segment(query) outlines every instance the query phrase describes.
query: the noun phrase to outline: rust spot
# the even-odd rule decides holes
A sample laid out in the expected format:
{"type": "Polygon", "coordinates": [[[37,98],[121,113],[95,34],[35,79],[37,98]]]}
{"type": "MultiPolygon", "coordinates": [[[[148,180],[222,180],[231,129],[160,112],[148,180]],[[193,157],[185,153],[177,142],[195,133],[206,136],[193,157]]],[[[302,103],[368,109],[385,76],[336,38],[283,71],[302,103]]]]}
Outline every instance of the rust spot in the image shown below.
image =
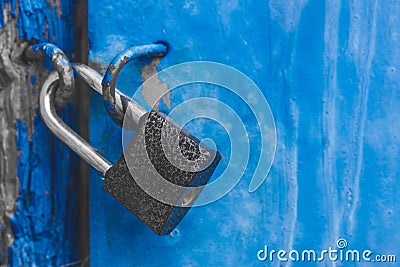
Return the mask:
{"type": "Polygon", "coordinates": [[[16,0],[15,16],[15,20],[18,21],[19,11],[19,9],[20,5],[19,0],[16,0]]]}
{"type": "Polygon", "coordinates": [[[22,151],[18,150],[17,149],[16,154],[17,163],[20,163],[21,152],[22,151]]]}
{"type": "Polygon", "coordinates": [[[45,36],[46,40],[49,40],[49,26],[47,20],[44,20],[45,26],[45,36]]]}
{"type": "Polygon", "coordinates": [[[34,131],[34,126],[33,119],[28,125],[28,133],[27,138],[29,142],[32,142],[32,138],[34,131]]]}
{"type": "Polygon", "coordinates": [[[163,100],[169,109],[171,107],[170,98],[170,94],[167,83],[163,83],[159,80],[156,68],[160,63],[160,58],[155,58],[151,63],[143,67],[142,72],[142,77],[143,81],[145,81],[154,75],[157,75],[150,80],[144,83],[142,89],[142,94],[145,100],[154,110],[158,110],[159,96],[162,96],[163,100]]]}
{"type": "Polygon", "coordinates": [[[51,7],[53,8],[54,4],[54,1],[52,0],[47,0],[47,2],[50,6],[51,7]]]}
{"type": "Polygon", "coordinates": [[[57,11],[58,18],[60,18],[62,14],[62,8],[61,10],[62,5],[61,4],[61,0],[47,0],[47,1],[52,8],[56,8],[56,13],[57,11]]]}
{"type": "Polygon", "coordinates": [[[3,18],[4,18],[3,20],[5,25],[9,20],[10,18],[11,4],[8,2],[6,2],[5,5],[5,9],[3,9],[3,18]]]}
{"type": "MultiPolygon", "coordinates": [[[[25,119],[24,121],[26,122],[28,129],[28,134],[27,138],[29,142],[32,142],[32,138],[34,131],[34,117],[37,115],[33,115],[33,117],[30,116],[25,119]]],[[[30,75],[33,75],[27,73],[25,76],[25,83],[27,88],[31,87],[30,82],[30,75]]],[[[33,86],[32,89],[32,93],[33,95],[34,88],[33,86]]],[[[31,111],[30,114],[32,115],[31,111]]]]}
{"type": "Polygon", "coordinates": [[[56,6],[58,18],[61,18],[62,13],[61,4],[61,0],[56,0],[56,6]]]}

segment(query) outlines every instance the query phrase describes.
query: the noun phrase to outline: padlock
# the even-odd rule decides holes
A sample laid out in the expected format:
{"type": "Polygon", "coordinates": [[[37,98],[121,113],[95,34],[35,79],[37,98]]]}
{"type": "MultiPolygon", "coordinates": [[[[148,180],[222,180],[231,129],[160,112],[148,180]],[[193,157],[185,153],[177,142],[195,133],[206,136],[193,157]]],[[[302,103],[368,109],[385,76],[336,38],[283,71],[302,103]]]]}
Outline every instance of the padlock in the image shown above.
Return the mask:
{"type": "MultiPolygon", "coordinates": [[[[158,235],[167,235],[178,225],[195,201],[211,177],[221,158],[219,153],[203,145],[194,137],[181,128],[166,115],[157,111],[145,112],[138,104],[115,89],[116,98],[124,99],[124,103],[118,102],[114,103],[125,111],[134,113],[129,117],[138,118],[136,134],[127,147],[117,163],[113,165],[81,137],[67,126],[57,115],[53,106],[54,94],[59,77],[57,72],[52,72],[43,85],[40,96],[40,111],[44,122],[53,133],[100,173],[105,180],[103,188],[135,215],[158,235]],[[160,200],[152,195],[148,194],[149,190],[167,195],[166,201],[160,200]],[[173,189],[166,185],[177,185],[173,189]],[[126,105],[132,106],[135,108],[126,108],[126,105]],[[132,164],[126,164],[129,159],[132,164]],[[165,181],[160,183],[160,179],[165,181]]],[[[89,67],[81,64],[73,63],[75,73],[97,92],[102,93],[101,75],[89,67]]]]}

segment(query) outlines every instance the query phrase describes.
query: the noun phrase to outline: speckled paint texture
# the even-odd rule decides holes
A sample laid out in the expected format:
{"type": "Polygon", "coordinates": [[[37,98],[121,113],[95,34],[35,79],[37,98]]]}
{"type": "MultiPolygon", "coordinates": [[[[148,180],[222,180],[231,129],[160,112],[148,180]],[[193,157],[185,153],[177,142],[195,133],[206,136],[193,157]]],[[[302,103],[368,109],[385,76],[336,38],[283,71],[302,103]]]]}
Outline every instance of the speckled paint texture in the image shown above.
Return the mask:
{"type": "Polygon", "coordinates": [[[8,22],[16,23],[18,30],[20,40],[28,40],[47,41],[56,44],[68,54],[71,54],[73,47],[73,0],[36,0],[32,1],[28,0],[1,0],[0,2],[3,12],[0,12],[0,27],[2,27],[8,22]]]}
{"type": "MultiPolygon", "coordinates": [[[[278,139],[276,157],[267,181],[254,193],[248,193],[248,186],[257,161],[258,146],[255,136],[251,145],[252,151],[248,168],[242,180],[227,196],[212,204],[192,209],[173,233],[165,237],[157,236],[102,190],[103,181],[93,171],[91,175],[91,265],[97,266],[281,266],[279,261],[259,262],[256,253],[266,245],[275,249],[310,249],[321,250],[336,246],[337,238],[345,238],[352,249],[371,249],[375,253],[399,255],[400,233],[399,176],[400,92],[400,50],[397,44],[400,26],[400,3],[396,1],[345,1],[295,0],[243,1],[236,0],[134,1],[89,0],[89,18],[90,60],[93,64],[107,66],[113,57],[129,46],[151,43],[162,40],[170,44],[169,54],[160,60],[157,70],[179,63],[198,60],[217,61],[238,69],[250,77],[261,89],[269,102],[276,121],[278,139]]],[[[111,159],[115,160],[121,155],[120,130],[105,114],[101,98],[93,96],[91,104],[91,129],[102,129],[91,133],[91,141],[111,159]]],[[[171,108],[188,98],[204,94],[223,100],[235,109],[244,120],[251,137],[258,134],[254,119],[241,102],[226,91],[211,87],[205,92],[200,86],[192,90],[179,90],[170,94],[171,108]]],[[[222,156],[221,169],[229,159],[229,142],[221,129],[207,121],[187,126],[198,137],[213,137],[222,156]]],[[[129,95],[140,86],[143,66],[151,62],[140,62],[127,67],[121,75],[118,87],[129,95]]],[[[292,266],[365,266],[355,263],[312,262],[296,264],[292,266]]],[[[169,107],[161,102],[160,109],[168,113],[169,107]]],[[[368,266],[384,266],[371,262],[368,266]]],[[[136,99],[145,105],[145,99],[136,99]]]]}

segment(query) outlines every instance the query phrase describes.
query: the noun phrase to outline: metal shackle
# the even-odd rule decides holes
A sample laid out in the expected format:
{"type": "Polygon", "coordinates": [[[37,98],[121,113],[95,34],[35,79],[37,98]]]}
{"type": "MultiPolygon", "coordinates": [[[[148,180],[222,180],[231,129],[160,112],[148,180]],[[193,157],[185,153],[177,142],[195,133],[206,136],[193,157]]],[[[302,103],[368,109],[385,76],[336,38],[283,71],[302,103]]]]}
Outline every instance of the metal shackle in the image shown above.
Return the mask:
{"type": "MultiPolygon", "coordinates": [[[[126,113],[129,112],[128,117],[133,120],[136,125],[139,123],[139,119],[143,117],[147,112],[144,108],[132,99],[128,97],[114,87],[115,101],[115,110],[120,111],[119,116],[122,121],[126,113]]],[[[88,66],[84,64],[78,63],[71,63],[71,67],[72,66],[76,75],[82,80],[99,94],[102,95],[103,90],[102,84],[103,76],[101,75],[95,70],[88,66]]]]}
{"type": "MultiPolygon", "coordinates": [[[[40,111],[44,122],[53,133],[55,135],[95,169],[104,177],[107,170],[111,168],[112,164],[105,158],[84,139],[63,122],[56,112],[54,103],[55,95],[58,90],[59,81],[63,79],[62,75],[60,76],[58,72],[53,71],[46,80],[43,85],[41,90],[39,103],[40,105],[40,111]]],[[[126,110],[121,114],[123,119],[125,112],[129,112],[129,118],[133,118],[135,123],[138,124],[140,119],[148,112],[136,102],[125,95],[116,88],[114,86],[115,100],[116,98],[115,108],[121,111],[126,110]]],[[[102,84],[103,76],[87,65],[79,63],[70,63],[76,75],[89,86],[101,95],[103,88],[102,84]]]]}
{"type": "Polygon", "coordinates": [[[75,132],[67,125],[60,118],[55,111],[54,102],[55,93],[60,79],[59,74],[54,70],[45,81],[42,87],[39,100],[40,110],[41,115],[44,122],[51,131],[56,136],[95,169],[104,177],[107,170],[111,168],[112,164],[105,158],[83,138],[75,132]]]}

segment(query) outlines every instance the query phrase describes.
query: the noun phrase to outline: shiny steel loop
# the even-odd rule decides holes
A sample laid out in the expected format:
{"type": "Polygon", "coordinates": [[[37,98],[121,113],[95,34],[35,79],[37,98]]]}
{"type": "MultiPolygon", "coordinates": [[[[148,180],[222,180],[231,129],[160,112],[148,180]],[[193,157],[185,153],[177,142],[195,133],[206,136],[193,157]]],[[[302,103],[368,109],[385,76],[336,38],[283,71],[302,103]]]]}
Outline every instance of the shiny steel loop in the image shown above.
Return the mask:
{"type": "MultiPolygon", "coordinates": [[[[115,87],[115,100],[116,98],[115,106],[117,110],[127,110],[124,112],[129,112],[128,116],[131,118],[134,123],[133,126],[137,126],[139,122],[139,119],[145,115],[147,111],[137,103],[133,100],[125,95],[117,89],[115,87]]],[[[95,70],[88,66],[84,64],[78,63],[71,63],[72,66],[75,72],[75,74],[98,93],[102,96],[102,82],[103,76],[101,75],[95,70]]]]}
{"type": "MultiPolygon", "coordinates": [[[[167,53],[167,49],[166,45],[162,44],[149,44],[151,45],[136,46],[128,49],[122,52],[115,57],[110,64],[106,72],[102,81],[102,93],[106,110],[113,120],[115,122],[122,127],[125,113],[127,109],[129,101],[126,97],[121,94],[118,96],[115,89],[118,76],[123,67],[129,62],[139,57],[162,57],[167,53]],[[118,102],[121,102],[122,105],[119,105],[118,102]]],[[[136,120],[135,116],[133,119],[136,120]]]]}
{"type": "Polygon", "coordinates": [[[53,63],[56,70],[60,78],[60,87],[56,90],[54,102],[55,108],[60,109],[65,107],[72,99],[74,92],[75,87],[74,80],[73,70],[69,60],[63,51],[56,46],[52,44],[48,43],[40,43],[34,45],[25,52],[29,56],[32,52],[36,52],[41,51],[45,55],[50,58],[53,63]]]}
{"type": "Polygon", "coordinates": [[[43,121],[52,132],[56,136],[67,145],[82,158],[99,172],[103,177],[108,169],[112,167],[111,163],[106,159],[94,148],[85,140],[75,132],[61,120],[57,114],[53,105],[56,91],[60,80],[62,80],[57,72],[53,71],[46,80],[43,85],[41,90],[39,103],[40,105],[40,111],[43,121]]]}

